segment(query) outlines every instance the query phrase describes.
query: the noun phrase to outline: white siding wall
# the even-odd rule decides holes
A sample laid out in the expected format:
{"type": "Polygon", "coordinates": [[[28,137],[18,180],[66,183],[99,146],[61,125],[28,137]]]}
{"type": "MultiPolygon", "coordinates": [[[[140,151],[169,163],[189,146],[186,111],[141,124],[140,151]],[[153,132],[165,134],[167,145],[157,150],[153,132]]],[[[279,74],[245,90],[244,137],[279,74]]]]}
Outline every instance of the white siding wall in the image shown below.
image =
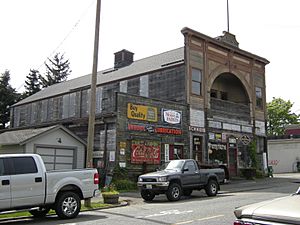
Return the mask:
{"type": "Polygon", "coordinates": [[[51,146],[59,148],[72,148],[76,149],[75,154],[76,159],[76,163],[75,167],[78,168],[83,168],[84,166],[85,154],[85,150],[84,145],[71,136],[63,130],[59,129],[59,130],[54,131],[45,135],[39,136],[38,138],[34,139],[26,144],[26,153],[34,153],[35,151],[35,146],[51,146]],[[58,141],[60,137],[61,143],[58,142],[58,141]]]}
{"type": "Polygon", "coordinates": [[[24,147],[19,145],[11,145],[7,146],[1,146],[0,149],[0,154],[17,154],[24,153],[24,147]]]}
{"type": "Polygon", "coordinates": [[[296,163],[298,159],[300,162],[300,140],[298,139],[287,139],[283,140],[268,140],[268,165],[273,167],[274,174],[275,173],[297,172],[296,163]]]}

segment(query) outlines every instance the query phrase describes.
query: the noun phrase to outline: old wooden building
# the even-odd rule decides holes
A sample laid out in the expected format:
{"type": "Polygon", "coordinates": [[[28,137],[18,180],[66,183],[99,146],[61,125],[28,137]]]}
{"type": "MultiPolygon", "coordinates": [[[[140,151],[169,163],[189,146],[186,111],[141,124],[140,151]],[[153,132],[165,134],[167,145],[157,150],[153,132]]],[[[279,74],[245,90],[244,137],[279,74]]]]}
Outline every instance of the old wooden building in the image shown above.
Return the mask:
{"type": "MultiPolygon", "coordinates": [[[[261,168],[265,167],[263,160],[266,149],[266,135],[265,131],[266,107],[265,67],[269,62],[264,58],[240,49],[234,35],[226,32],[220,37],[212,38],[188,28],[183,28],[184,46],[167,52],[134,61],[132,52],[125,50],[115,53],[115,64],[113,68],[98,72],[98,81],[96,95],[96,120],[94,158],[94,166],[112,171],[116,165],[127,168],[131,174],[136,175],[142,173],[145,168],[149,170],[169,160],[176,158],[194,158],[203,163],[217,163],[227,165],[231,175],[236,175],[240,168],[252,166],[249,151],[250,144],[255,139],[257,156],[261,163],[261,168]]],[[[91,75],[87,75],[51,86],[19,102],[11,107],[11,128],[15,129],[50,126],[57,123],[65,126],[85,141],[87,136],[87,126],[89,111],[89,103],[91,75]]]]}

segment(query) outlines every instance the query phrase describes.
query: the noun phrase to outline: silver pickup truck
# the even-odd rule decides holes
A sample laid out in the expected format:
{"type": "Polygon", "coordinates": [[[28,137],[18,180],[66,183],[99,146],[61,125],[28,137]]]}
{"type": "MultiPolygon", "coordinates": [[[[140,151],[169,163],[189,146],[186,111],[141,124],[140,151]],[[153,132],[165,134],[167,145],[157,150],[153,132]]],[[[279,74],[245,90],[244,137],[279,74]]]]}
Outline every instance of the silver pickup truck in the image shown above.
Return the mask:
{"type": "Polygon", "coordinates": [[[48,213],[50,209],[54,209],[59,217],[64,219],[76,217],[80,211],[81,205],[81,200],[90,198],[99,194],[99,190],[98,186],[99,180],[99,176],[96,169],[82,169],[53,171],[47,172],[42,158],[36,154],[5,154],[0,156],[0,212],[4,212],[13,210],[28,209],[31,214],[35,217],[43,217],[48,213]]]}

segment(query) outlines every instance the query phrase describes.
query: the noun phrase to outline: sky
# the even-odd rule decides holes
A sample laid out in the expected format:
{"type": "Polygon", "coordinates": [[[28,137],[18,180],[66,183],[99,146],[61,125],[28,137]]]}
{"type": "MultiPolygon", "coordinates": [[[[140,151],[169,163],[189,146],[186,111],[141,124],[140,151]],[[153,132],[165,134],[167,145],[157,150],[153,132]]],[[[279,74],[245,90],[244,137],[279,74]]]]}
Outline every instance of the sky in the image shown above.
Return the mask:
{"type": "MultiPolygon", "coordinates": [[[[42,74],[45,68],[44,62],[58,52],[63,53],[66,59],[69,59],[72,72],[68,79],[74,78],[92,73],[94,37],[96,8],[96,0],[0,0],[0,74],[9,69],[11,76],[11,85],[19,92],[25,90],[23,86],[30,69],[38,69],[42,74]]],[[[98,71],[113,67],[114,63],[114,53],[121,50],[126,49],[134,53],[134,61],[143,58],[184,46],[184,40],[180,30],[185,26],[211,37],[217,37],[227,30],[227,0],[106,0],[102,0],[101,7],[100,36],[98,66],[98,71]]],[[[241,49],[265,58],[271,62],[266,67],[266,82],[267,102],[271,101],[273,97],[289,100],[294,104],[293,111],[300,115],[300,99],[297,94],[300,82],[300,75],[298,70],[300,46],[299,42],[300,32],[300,0],[229,0],[229,32],[235,35],[241,49]]]]}

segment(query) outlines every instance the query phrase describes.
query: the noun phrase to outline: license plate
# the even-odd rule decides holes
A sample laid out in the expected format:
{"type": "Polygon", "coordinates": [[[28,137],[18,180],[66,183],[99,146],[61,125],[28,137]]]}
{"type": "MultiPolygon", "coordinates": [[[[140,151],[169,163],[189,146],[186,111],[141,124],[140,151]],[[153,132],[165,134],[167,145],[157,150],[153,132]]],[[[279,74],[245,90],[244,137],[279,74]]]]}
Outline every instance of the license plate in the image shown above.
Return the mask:
{"type": "Polygon", "coordinates": [[[152,189],[152,185],[146,185],[146,189],[152,189]]]}

